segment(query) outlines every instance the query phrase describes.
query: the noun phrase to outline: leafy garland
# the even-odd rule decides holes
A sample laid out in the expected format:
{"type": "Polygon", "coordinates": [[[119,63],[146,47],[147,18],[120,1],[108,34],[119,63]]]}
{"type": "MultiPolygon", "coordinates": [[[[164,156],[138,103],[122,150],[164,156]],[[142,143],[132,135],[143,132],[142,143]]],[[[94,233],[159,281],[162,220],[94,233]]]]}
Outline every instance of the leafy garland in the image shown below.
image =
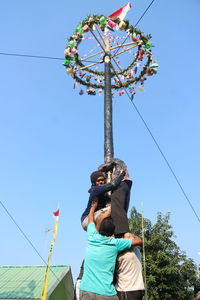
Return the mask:
{"type": "MultiPolygon", "coordinates": [[[[68,40],[68,44],[64,52],[65,56],[65,59],[63,64],[66,68],[69,74],[74,78],[76,83],[79,83],[90,88],[103,90],[106,86],[100,82],[104,81],[104,73],[97,70],[93,70],[85,66],[79,58],[78,47],[82,41],[85,33],[94,31],[96,26],[97,26],[104,32],[107,27],[110,30],[118,29],[127,32],[129,38],[136,43],[138,48],[134,58],[131,63],[127,67],[122,70],[118,72],[111,72],[111,76],[113,79],[116,75],[115,83],[111,85],[111,88],[116,90],[133,85],[139,83],[143,84],[146,77],[144,76],[150,76],[157,73],[157,69],[158,65],[153,59],[151,50],[152,44],[149,40],[151,39],[151,35],[146,36],[139,30],[135,27],[129,24],[129,20],[111,19],[102,15],[90,15],[80,23],[73,34],[68,40]],[[142,61],[145,55],[148,58],[144,64],[140,73],[137,77],[130,75],[130,72],[136,75],[137,71],[137,62],[142,61]],[[77,70],[83,68],[85,72],[92,74],[82,78],[86,75],[79,74],[78,77],[77,70]],[[100,83],[99,84],[90,82],[90,79],[95,75],[99,77],[98,80],[100,83]],[[119,80],[119,79],[120,76],[124,77],[127,81],[119,80]]],[[[135,92],[134,86],[132,87],[133,94],[135,92]]],[[[88,94],[97,94],[92,92],[88,94]]]]}

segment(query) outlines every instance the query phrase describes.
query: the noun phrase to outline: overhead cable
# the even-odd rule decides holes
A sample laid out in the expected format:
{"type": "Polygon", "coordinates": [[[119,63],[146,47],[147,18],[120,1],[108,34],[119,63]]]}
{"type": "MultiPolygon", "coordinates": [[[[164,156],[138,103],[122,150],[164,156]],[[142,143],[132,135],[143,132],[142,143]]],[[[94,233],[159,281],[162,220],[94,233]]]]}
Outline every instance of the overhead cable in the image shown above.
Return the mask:
{"type": "MultiPolygon", "coordinates": [[[[136,111],[144,125],[146,129],[150,135],[154,142],[156,146],[164,160],[173,176],[175,180],[182,192],[189,205],[196,217],[200,224],[200,218],[198,215],[185,191],[178,178],[165,155],[162,150],[157,141],[143,117],[133,100],[126,89],[127,88],[123,88],[124,90],[131,102],[136,111]]],[[[117,73],[113,65],[111,63],[112,68],[121,84],[122,84],[121,80],[117,74],[117,73]]],[[[116,61],[115,62],[119,69],[120,67],[116,61]]]]}
{"type": "MultiPolygon", "coordinates": [[[[138,24],[142,19],[149,9],[155,0],[152,0],[152,1],[144,12],[134,26],[136,27],[138,24]]],[[[124,40],[121,45],[125,45],[124,44],[127,40],[129,36],[129,33],[126,38],[124,40]]],[[[115,55],[117,55],[120,49],[119,47],[115,53],[115,55]]]]}
{"type": "MultiPolygon", "coordinates": [[[[48,56],[34,55],[24,54],[10,53],[4,52],[0,52],[0,55],[9,56],[21,57],[32,58],[41,59],[58,60],[63,60],[63,58],[48,56]]],[[[155,0],[152,0],[152,1],[144,12],[139,19],[135,25],[135,28],[147,12],[155,0]]],[[[128,37],[128,35],[123,42],[122,45],[125,43],[128,37]]],[[[116,55],[118,52],[119,51],[116,51],[116,55]]]]}
{"type": "MultiPolygon", "coordinates": [[[[39,252],[28,237],[21,228],[18,224],[14,218],[2,202],[0,199],[0,203],[3,208],[13,222],[16,226],[23,236],[28,242],[37,254],[45,264],[47,267],[47,263],[40,254],[39,252]]],[[[54,275],[58,281],[59,282],[60,282],[59,278],[56,275],[51,268],[50,266],[50,270],[54,275]]]]}
{"type": "Polygon", "coordinates": [[[22,54],[12,53],[0,52],[0,55],[11,56],[22,57],[33,58],[44,59],[59,60],[63,60],[63,58],[44,56],[36,55],[22,54]]]}
{"type": "Polygon", "coordinates": [[[141,20],[147,12],[155,0],[152,0],[152,1],[144,12],[135,25],[135,28],[141,20]]]}

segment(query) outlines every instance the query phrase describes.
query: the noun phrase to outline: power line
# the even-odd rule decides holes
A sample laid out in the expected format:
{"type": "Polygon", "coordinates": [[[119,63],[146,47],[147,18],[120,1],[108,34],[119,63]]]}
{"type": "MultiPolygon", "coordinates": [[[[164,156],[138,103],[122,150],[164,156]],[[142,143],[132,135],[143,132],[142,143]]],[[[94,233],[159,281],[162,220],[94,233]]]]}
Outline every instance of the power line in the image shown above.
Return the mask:
{"type": "Polygon", "coordinates": [[[59,60],[63,60],[63,58],[54,57],[48,56],[33,55],[23,54],[12,53],[0,52],[0,55],[11,56],[22,57],[33,58],[44,59],[59,60]]]}
{"type": "MultiPolygon", "coordinates": [[[[181,190],[184,196],[191,208],[196,217],[200,224],[200,219],[186,193],[184,189],[174,171],[166,157],[152,133],[149,127],[144,119],[141,114],[139,110],[133,101],[130,97],[129,95],[128,95],[129,99],[130,99],[132,104],[140,118],[150,135],[154,142],[156,146],[164,160],[172,174],[174,178],[181,190]]],[[[129,93],[126,91],[127,94],[129,93]]]]}
{"type": "MultiPolygon", "coordinates": [[[[47,267],[47,263],[40,254],[39,252],[27,236],[21,228],[17,223],[11,214],[2,202],[0,199],[0,203],[3,208],[11,219],[16,226],[24,237],[28,242],[37,254],[45,264],[47,267]]],[[[58,281],[59,282],[60,282],[59,278],[56,275],[51,268],[50,266],[50,270],[54,275],[58,281]]]]}
{"type": "Polygon", "coordinates": [[[141,20],[147,12],[155,0],[152,0],[152,1],[144,12],[139,19],[135,25],[135,28],[141,20]]]}
{"type": "MultiPolygon", "coordinates": [[[[123,88],[124,90],[131,102],[136,111],[144,125],[154,142],[156,146],[164,160],[172,174],[174,178],[182,192],[184,196],[192,210],[200,224],[200,219],[191,202],[179,180],[170,164],[158,143],[155,138],[149,127],[143,117],[133,100],[130,96],[126,88],[123,88]]],[[[114,72],[121,84],[122,84],[121,80],[117,74],[117,73],[115,69],[111,63],[111,65],[112,67],[114,72]]],[[[115,64],[120,68],[119,64],[115,61],[115,64]]]]}
{"type": "MultiPolygon", "coordinates": [[[[125,91],[132,104],[136,111],[143,123],[149,133],[155,144],[161,155],[166,163],[174,178],[181,190],[184,196],[192,210],[196,217],[200,224],[200,219],[186,193],[178,178],[172,168],[170,164],[165,155],[161,149],[158,143],[152,133],[149,127],[146,122],[142,116],[140,112],[125,88],[124,89],[125,91]]],[[[152,0],[148,7],[147,8],[141,16],[135,25],[135,28],[147,12],[155,0],[152,0]]],[[[126,41],[128,37],[126,37],[122,44],[124,44],[126,41]]],[[[114,71],[116,74],[115,68],[114,71]]],[[[118,65],[116,62],[115,63],[118,65]]]]}
{"type": "MultiPolygon", "coordinates": [[[[143,123],[149,133],[155,144],[161,155],[166,163],[174,178],[182,192],[184,196],[192,210],[196,217],[200,224],[200,219],[191,202],[179,180],[170,164],[165,155],[161,149],[158,143],[152,133],[149,127],[144,119],[141,114],[139,110],[135,104],[125,88],[124,89],[124,90],[126,93],[136,111],[143,123]]],[[[148,7],[147,8],[139,19],[135,25],[135,28],[147,12],[155,0],[152,0],[148,7]]],[[[124,44],[126,41],[128,37],[126,37],[122,44],[124,44]]],[[[114,72],[116,73],[115,69],[113,67],[114,72]]],[[[119,64],[115,62],[117,65],[119,64]]]]}
{"type": "MultiPolygon", "coordinates": [[[[138,24],[142,19],[149,9],[155,0],[152,0],[152,1],[141,16],[134,26],[135,28],[138,24]]],[[[124,40],[121,45],[123,45],[125,43],[129,36],[129,33],[126,38],[124,40]]],[[[120,48],[119,47],[115,53],[116,56],[118,52],[119,52],[120,48]]]]}
{"type": "MultiPolygon", "coordinates": [[[[143,123],[149,133],[155,144],[161,155],[166,163],[174,178],[181,190],[185,198],[190,206],[196,217],[200,224],[200,219],[186,193],[184,189],[174,171],[166,157],[152,133],[149,127],[144,119],[141,114],[137,107],[133,101],[128,94],[130,100],[136,111],[143,123]]],[[[126,92],[128,93],[127,90],[126,92]]]]}
{"type": "MultiPolygon", "coordinates": [[[[63,60],[63,58],[56,57],[50,56],[33,55],[25,54],[10,53],[4,52],[0,52],[0,55],[8,56],[21,57],[32,58],[41,59],[58,60],[63,60]]],[[[135,28],[147,12],[155,0],[152,0],[152,1],[141,16],[135,25],[135,28]]],[[[125,43],[128,37],[128,35],[123,42],[122,45],[125,43]]],[[[116,51],[116,55],[118,53],[119,49],[116,51]]]]}
{"type": "MultiPolygon", "coordinates": [[[[181,190],[185,198],[190,206],[196,217],[200,224],[200,219],[195,210],[193,206],[181,184],[179,180],[166,157],[152,133],[149,127],[135,104],[128,93],[126,89],[124,89],[127,95],[140,118],[149,133],[155,144],[161,155],[166,163],[172,174],[174,178],[181,190]]],[[[11,53],[0,52],[0,55],[10,56],[23,57],[31,58],[44,59],[59,60],[63,60],[63,58],[54,57],[48,56],[21,54],[11,53]]],[[[40,255],[36,248],[34,246],[18,225],[2,203],[0,200],[0,203],[6,211],[13,221],[18,228],[37,253],[44,262],[46,263],[40,255]]],[[[148,6],[135,25],[135,27],[137,26],[154,2],[156,0],[152,0],[150,4],[148,6]]],[[[122,46],[126,41],[128,37],[122,42],[122,46]]]]}
{"type": "MultiPolygon", "coordinates": [[[[50,56],[35,55],[23,54],[14,53],[0,52],[0,55],[5,56],[21,57],[30,58],[42,59],[57,60],[63,60],[63,58],[56,57],[50,56]]],[[[7,209],[4,204],[0,201],[0,203],[3,208],[6,212],[13,222],[17,227],[21,233],[31,246],[38,255],[47,266],[47,264],[45,260],[44,260],[36,248],[24,232],[20,227],[7,209]]],[[[137,25],[146,13],[155,0],[153,0],[142,15],[138,21],[135,26],[137,25]]],[[[50,269],[51,271],[58,280],[59,280],[53,271],[50,269]]],[[[127,38],[126,38],[122,44],[125,43],[125,42],[127,38]]]]}

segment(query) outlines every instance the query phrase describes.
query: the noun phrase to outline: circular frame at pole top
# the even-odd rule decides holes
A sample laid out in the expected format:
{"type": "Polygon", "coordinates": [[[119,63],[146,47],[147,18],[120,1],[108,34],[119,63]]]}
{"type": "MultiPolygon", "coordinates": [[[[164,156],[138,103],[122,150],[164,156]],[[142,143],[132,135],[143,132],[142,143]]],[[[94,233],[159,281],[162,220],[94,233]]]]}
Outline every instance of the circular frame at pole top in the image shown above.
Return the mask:
{"type": "MultiPolygon", "coordinates": [[[[102,15],[90,15],[79,24],[72,36],[69,37],[65,52],[64,50],[65,58],[63,64],[67,70],[67,73],[73,77],[75,81],[74,87],[81,85],[86,87],[86,90],[89,95],[96,95],[96,92],[101,93],[105,88],[105,77],[104,70],[97,70],[105,62],[105,58],[109,55],[111,66],[111,85],[112,93],[117,90],[120,96],[123,94],[122,90],[127,87],[132,97],[136,92],[136,87],[143,91],[144,82],[147,78],[149,76],[156,74],[158,65],[153,58],[152,50],[151,35],[146,36],[137,28],[129,24],[129,20],[112,19],[102,15]],[[92,49],[86,56],[82,56],[79,50],[83,41],[88,42],[92,39],[96,42],[100,50],[93,54],[92,49]],[[129,54],[130,57],[128,65],[121,66],[119,55],[124,56],[129,54]],[[125,39],[123,36],[123,42],[115,35],[121,32],[125,32],[126,34],[125,39]],[[108,54],[107,50],[105,40],[109,40],[110,45],[108,54]]],[[[84,93],[81,87],[80,94],[84,93]]],[[[126,59],[123,58],[125,63],[126,59]]]]}

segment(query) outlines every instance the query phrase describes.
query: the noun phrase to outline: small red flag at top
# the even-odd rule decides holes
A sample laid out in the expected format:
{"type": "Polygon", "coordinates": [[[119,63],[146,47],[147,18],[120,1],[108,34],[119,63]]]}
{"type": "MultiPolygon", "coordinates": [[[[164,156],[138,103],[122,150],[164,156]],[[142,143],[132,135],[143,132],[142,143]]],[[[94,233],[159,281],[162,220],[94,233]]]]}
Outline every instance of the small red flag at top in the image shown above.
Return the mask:
{"type": "Polygon", "coordinates": [[[59,216],[59,214],[60,210],[58,209],[57,211],[53,212],[54,216],[59,216]]]}
{"type": "Polygon", "coordinates": [[[128,3],[116,11],[109,15],[109,18],[114,18],[112,19],[119,18],[121,20],[123,20],[126,16],[127,12],[131,9],[132,6],[130,2],[128,2],[128,3]]]}

